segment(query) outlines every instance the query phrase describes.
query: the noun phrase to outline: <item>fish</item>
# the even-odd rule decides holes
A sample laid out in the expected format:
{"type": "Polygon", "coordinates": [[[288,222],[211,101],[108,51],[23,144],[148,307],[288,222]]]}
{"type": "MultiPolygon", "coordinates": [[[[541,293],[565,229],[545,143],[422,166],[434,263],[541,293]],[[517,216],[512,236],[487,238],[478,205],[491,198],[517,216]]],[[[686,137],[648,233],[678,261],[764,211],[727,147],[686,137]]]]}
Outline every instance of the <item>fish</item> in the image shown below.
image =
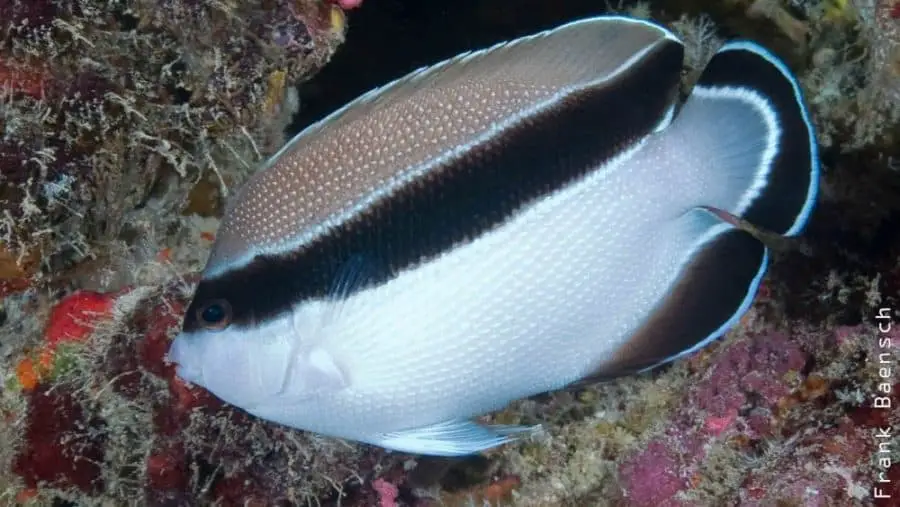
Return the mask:
{"type": "Polygon", "coordinates": [[[739,225],[742,221],[786,239],[801,234],[815,207],[820,172],[815,129],[796,78],[781,59],[751,40],[732,40],[719,47],[688,92],[680,91],[685,45],[672,31],[654,22],[620,16],[596,16],[453,57],[372,90],[299,133],[259,168],[228,201],[208,260],[168,355],[178,376],[258,418],[293,428],[409,454],[452,457],[474,454],[533,436],[540,425],[490,425],[480,418],[517,400],[587,382],[641,373],[696,352],[735,326],[752,302],[769,263],[769,247],[739,225]]]}

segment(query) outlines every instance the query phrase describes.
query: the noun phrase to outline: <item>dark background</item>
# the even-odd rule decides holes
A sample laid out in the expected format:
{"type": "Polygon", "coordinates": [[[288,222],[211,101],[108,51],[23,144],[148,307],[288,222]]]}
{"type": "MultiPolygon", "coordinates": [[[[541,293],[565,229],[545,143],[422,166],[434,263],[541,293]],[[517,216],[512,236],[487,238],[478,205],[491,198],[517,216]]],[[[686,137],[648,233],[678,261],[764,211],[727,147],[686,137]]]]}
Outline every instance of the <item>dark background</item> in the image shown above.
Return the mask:
{"type": "MultiPolygon", "coordinates": [[[[394,80],[419,67],[431,65],[465,51],[480,49],[502,41],[533,33],[581,18],[610,12],[604,0],[365,0],[360,8],[348,12],[348,29],[346,42],[340,47],[331,62],[309,82],[300,87],[300,111],[288,132],[293,134],[330,113],[363,93],[394,80]]],[[[748,21],[746,17],[736,17],[734,8],[724,8],[721,1],[685,0],[673,1],[657,0],[650,3],[655,20],[671,21],[683,13],[694,14],[707,13],[718,23],[723,36],[771,31],[771,24],[764,21],[748,21]]]]}

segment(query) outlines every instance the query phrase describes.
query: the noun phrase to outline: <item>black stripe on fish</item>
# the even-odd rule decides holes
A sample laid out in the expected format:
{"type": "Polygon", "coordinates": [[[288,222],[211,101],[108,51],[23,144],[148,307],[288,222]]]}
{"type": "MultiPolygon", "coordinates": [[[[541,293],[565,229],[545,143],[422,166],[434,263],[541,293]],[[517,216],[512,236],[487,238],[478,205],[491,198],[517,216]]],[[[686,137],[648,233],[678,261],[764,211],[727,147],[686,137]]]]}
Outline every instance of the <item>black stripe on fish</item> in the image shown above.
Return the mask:
{"type": "Polygon", "coordinates": [[[186,332],[197,328],[196,309],[213,299],[228,299],[233,310],[232,325],[246,326],[288,311],[292,305],[304,300],[326,298],[333,294],[334,284],[346,278],[341,272],[358,257],[366,260],[366,273],[354,291],[384,283],[403,271],[435,257],[500,225],[528,204],[566,186],[594,170],[651,132],[667,114],[678,86],[684,49],[677,41],[664,40],[636,65],[600,86],[572,92],[547,109],[526,118],[466,151],[463,155],[434,168],[356,216],[290,254],[258,256],[246,266],[200,282],[183,325],[186,332]]]}

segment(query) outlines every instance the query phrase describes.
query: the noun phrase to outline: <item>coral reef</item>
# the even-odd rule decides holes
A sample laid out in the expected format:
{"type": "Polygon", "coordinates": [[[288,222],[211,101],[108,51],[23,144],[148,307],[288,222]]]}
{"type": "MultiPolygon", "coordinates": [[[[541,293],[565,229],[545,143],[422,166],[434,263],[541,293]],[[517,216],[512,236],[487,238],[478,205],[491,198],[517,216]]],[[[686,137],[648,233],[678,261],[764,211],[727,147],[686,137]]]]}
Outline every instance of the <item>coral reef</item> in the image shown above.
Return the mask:
{"type": "MultiPolygon", "coordinates": [[[[138,296],[202,265],[223,200],[261,161],[284,143],[284,130],[298,106],[294,85],[316,74],[343,41],[346,27],[341,8],[321,1],[253,1],[230,2],[159,0],[118,2],[1,0],[0,7],[0,235],[1,361],[5,384],[1,404],[6,424],[0,430],[0,504],[12,499],[122,502],[148,489],[148,499],[177,496],[208,477],[177,456],[184,443],[165,440],[185,425],[193,394],[166,386],[172,374],[162,366],[169,328],[179,321],[158,311],[139,333],[132,330],[138,296]],[[154,436],[154,417],[171,422],[154,436]],[[124,339],[142,335],[140,344],[124,339]],[[170,395],[182,403],[169,405],[170,395]]],[[[292,494],[303,496],[320,485],[312,481],[292,494]]],[[[158,300],[140,299],[155,309],[158,300]]]]}
{"type": "MultiPolygon", "coordinates": [[[[299,106],[295,86],[321,69],[344,39],[345,10],[360,8],[360,1],[328,0],[136,0],[112,3],[89,0],[0,0],[0,312],[0,504],[428,506],[432,505],[801,506],[896,505],[900,495],[900,420],[897,367],[900,339],[900,181],[897,168],[898,4],[885,0],[772,0],[686,1],[682,7],[620,2],[618,9],[668,22],[688,43],[685,88],[725,36],[738,34],[765,41],[798,71],[820,132],[825,166],[822,201],[804,239],[776,252],[774,265],[752,309],[735,330],[700,353],[655,372],[518,401],[484,419],[505,424],[543,424],[547,431],[531,440],[460,461],[409,456],[296,431],[258,420],[179,380],[164,359],[214,235],[225,198],[284,142],[284,131],[299,106]]],[[[536,12],[553,20],[562,6],[549,0],[529,0],[514,8],[500,2],[481,2],[478,15],[506,20],[536,12]]],[[[379,7],[372,0],[354,13],[379,7]]]]}
{"type": "MultiPolygon", "coordinates": [[[[3,0],[0,4],[0,82],[4,83],[0,104],[0,201],[3,205],[0,227],[3,257],[14,258],[23,278],[38,284],[70,281],[87,271],[73,269],[87,260],[107,264],[105,275],[128,273],[124,260],[134,260],[134,238],[176,227],[181,212],[213,215],[230,188],[240,185],[258,161],[284,144],[283,130],[298,106],[292,85],[309,77],[326,62],[343,39],[345,26],[340,9],[320,2],[262,1],[220,2],[170,0],[121,2],[3,0]]],[[[128,279],[93,283],[105,287],[128,284],[128,279]]]]}
{"type": "MultiPolygon", "coordinates": [[[[870,498],[871,482],[878,472],[868,464],[877,444],[871,433],[880,425],[852,420],[863,408],[853,405],[853,399],[837,400],[835,383],[865,385],[865,379],[832,376],[846,358],[838,354],[839,364],[830,363],[817,351],[838,349],[835,336],[824,336],[820,330],[797,330],[790,335],[777,331],[749,334],[726,345],[685,394],[678,407],[669,417],[669,424],[642,449],[622,461],[619,472],[624,495],[632,505],[709,504],[729,495],[739,498],[741,505],[847,505],[870,498]],[[643,487],[647,477],[656,477],[661,487],[650,489],[643,487]],[[853,408],[848,414],[833,405],[843,402],[853,408]],[[825,365],[803,374],[810,361],[825,365]]],[[[848,331],[855,341],[869,340],[870,329],[857,328],[848,331]]],[[[847,346],[844,353],[862,345],[847,346]]],[[[882,426],[899,422],[884,420],[882,426]]],[[[886,411],[884,417],[896,417],[886,411]]]]}
{"type": "Polygon", "coordinates": [[[807,51],[811,65],[805,76],[807,89],[816,90],[809,101],[820,120],[820,142],[825,146],[839,144],[842,151],[858,150],[874,144],[895,142],[897,133],[895,127],[900,117],[899,97],[900,83],[900,20],[892,14],[893,2],[886,0],[861,0],[853,2],[804,2],[803,6],[807,20],[804,24],[809,32],[809,47],[807,51]]]}

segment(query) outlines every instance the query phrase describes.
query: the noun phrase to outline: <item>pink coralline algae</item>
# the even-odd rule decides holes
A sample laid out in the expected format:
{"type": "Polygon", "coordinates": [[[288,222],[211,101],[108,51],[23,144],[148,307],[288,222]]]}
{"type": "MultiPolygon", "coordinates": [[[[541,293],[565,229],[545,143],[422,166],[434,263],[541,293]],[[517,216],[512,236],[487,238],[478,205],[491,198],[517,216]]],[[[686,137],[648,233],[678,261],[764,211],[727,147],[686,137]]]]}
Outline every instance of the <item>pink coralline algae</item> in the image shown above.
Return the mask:
{"type": "Polygon", "coordinates": [[[361,6],[364,0],[334,0],[332,1],[344,10],[349,10],[357,8],[361,6]]]}
{"type": "Polygon", "coordinates": [[[740,495],[740,505],[748,507],[768,507],[776,501],[790,500],[805,507],[826,507],[834,505],[849,505],[855,488],[860,496],[869,497],[870,492],[859,484],[862,478],[856,471],[858,464],[868,461],[872,454],[870,430],[857,426],[847,417],[835,428],[800,437],[781,455],[772,457],[778,465],[761,467],[752,471],[744,483],[740,495]]]}
{"type": "Polygon", "coordinates": [[[372,482],[373,489],[379,494],[379,507],[397,507],[397,498],[399,491],[397,487],[384,479],[378,479],[372,482]]]}
{"type": "MultiPolygon", "coordinates": [[[[638,452],[625,458],[619,466],[620,485],[628,506],[695,506],[704,486],[704,474],[710,474],[712,452],[739,454],[746,457],[746,467],[725,489],[704,493],[726,503],[760,507],[784,503],[813,507],[852,504],[852,498],[869,497],[866,480],[872,475],[866,468],[873,453],[872,428],[887,421],[865,421],[865,407],[859,407],[847,414],[835,414],[830,422],[815,431],[809,431],[818,422],[802,418],[814,416],[797,409],[805,404],[816,404],[830,395],[829,381],[818,374],[803,373],[817,359],[811,348],[819,340],[827,339],[832,343],[846,342],[849,331],[843,330],[823,338],[800,334],[792,336],[782,332],[767,332],[741,338],[724,346],[723,350],[713,354],[710,366],[687,392],[661,433],[642,446],[638,452]]],[[[877,413],[884,419],[886,410],[877,413]]]]}
{"type": "Polygon", "coordinates": [[[781,332],[749,339],[745,339],[733,344],[719,356],[707,373],[703,381],[688,393],[688,404],[706,414],[706,421],[734,420],[738,411],[750,409],[753,414],[771,413],[779,401],[791,392],[791,388],[782,377],[790,371],[798,372],[804,367],[807,357],[797,344],[781,332]]]}
{"type": "Polygon", "coordinates": [[[655,506],[680,505],[672,501],[674,497],[687,486],[686,481],[680,477],[677,452],[670,449],[663,439],[650,442],[640,454],[622,465],[620,472],[629,502],[636,506],[655,506]]]}

